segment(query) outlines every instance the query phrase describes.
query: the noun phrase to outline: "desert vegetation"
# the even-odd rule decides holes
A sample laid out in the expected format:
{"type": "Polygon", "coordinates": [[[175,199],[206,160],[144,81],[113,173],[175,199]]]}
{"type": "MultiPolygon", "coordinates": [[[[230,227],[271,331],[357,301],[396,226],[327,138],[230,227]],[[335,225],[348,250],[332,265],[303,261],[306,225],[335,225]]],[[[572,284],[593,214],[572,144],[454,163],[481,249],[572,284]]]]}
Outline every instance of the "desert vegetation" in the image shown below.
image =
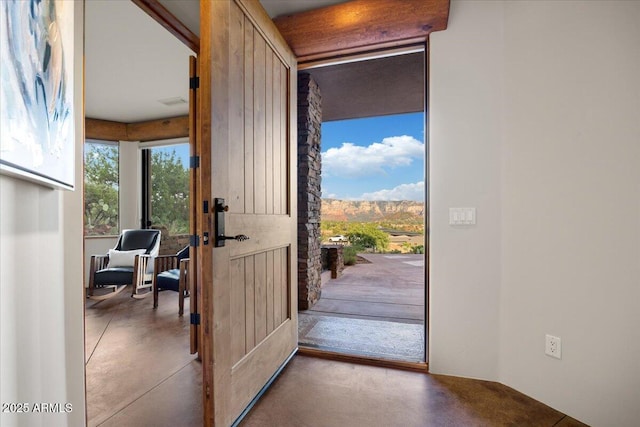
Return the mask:
{"type": "Polygon", "coordinates": [[[332,236],[345,236],[347,239],[344,252],[346,265],[355,263],[357,252],[399,253],[424,253],[424,207],[423,203],[410,201],[384,202],[347,201],[331,199],[325,199],[322,206],[321,237],[322,242],[328,242],[332,236]]]}

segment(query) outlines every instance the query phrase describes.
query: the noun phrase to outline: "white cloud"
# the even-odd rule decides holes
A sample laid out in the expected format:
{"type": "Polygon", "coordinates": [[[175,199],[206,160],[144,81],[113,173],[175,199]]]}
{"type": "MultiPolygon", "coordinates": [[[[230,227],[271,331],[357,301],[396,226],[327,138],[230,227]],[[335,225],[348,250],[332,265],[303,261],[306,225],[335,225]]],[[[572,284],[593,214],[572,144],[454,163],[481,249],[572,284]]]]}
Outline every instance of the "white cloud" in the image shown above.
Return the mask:
{"type": "Polygon", "coordinates": [[[401,200],[424,201],[425,190],[424,181],[421,181],[416,183],[402,184],[392,189],[384,189],[374,192],[362,194],[357,200],[382,201],[397,201],[401,200]]]}
{"type": "Polygon", "coordinates": [[[385,175],[385,168],[393,168],[410,165],[414,159],[422,159],[424,155],[424,144],[411,136],[404,135],[384,138],[381,143],[375,142],[368,146],[359,146],[347,142],[338,148],[331,148],[322,153],[322,173],[327,175],[354,178],[360,176],[385,175]]]}

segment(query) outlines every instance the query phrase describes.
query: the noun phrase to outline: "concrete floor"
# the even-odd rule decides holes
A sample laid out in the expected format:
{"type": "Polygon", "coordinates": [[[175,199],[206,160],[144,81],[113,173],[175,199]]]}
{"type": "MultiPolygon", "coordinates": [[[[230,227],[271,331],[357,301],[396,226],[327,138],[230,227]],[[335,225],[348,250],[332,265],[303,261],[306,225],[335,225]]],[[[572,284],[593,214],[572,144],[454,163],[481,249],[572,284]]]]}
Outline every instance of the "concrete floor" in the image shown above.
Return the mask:
{"type": "Polygon", "coordinates": [[[310,427],[363,426],[372,427],[507,426],[564,427],[585,425],[510,388],[497,383],[446,376],[416,373],[391,369],[330,361],[297,355],[242,422],[242,427],[310,427]]]}
{"type": "MultiPolygon", "coordinates": [[[[86,391],[89,426],[199,425],[201,418],[201,367],[194,355],[189,354],[189,316],[178,317],[178,296],[176,292],[161,292],[159,296],[159,309],[153,310],[153,296],[140,300],[132,298],[126,290],[111,299],[99,302],[87,299],[85,313],[86,391]],[[143,422],[147,416],[154,420],[161,403],[163,408],[176,408],[175,404],[181,401],[186,411],[180,410],[176,419],[171,411],[157,423],[158,419],[152,424],[143,422]]],[[[189,313],[188,298],[185,302],[185,313],[189,313]]]]}
{"type": "MultiPolygon", "coordinates": [[[[293,359],[242,422],[242,426],[278,427],[443,426],[578,426],[584,425],[556,411],[503,385],[490,382],[411,372],[318,359],[299,355],[293,359]]],[[[87,357],[87,407],[90,426],[149,427],[202,426],[202,366],[189,351],[188,320],[177,316],[177,293],[164,291],[160,296],[160,309],[152,310],[152,299],[134,300],[124,293],[111,300],[98,303],[88,300],[85,321],[87,357]]]]}

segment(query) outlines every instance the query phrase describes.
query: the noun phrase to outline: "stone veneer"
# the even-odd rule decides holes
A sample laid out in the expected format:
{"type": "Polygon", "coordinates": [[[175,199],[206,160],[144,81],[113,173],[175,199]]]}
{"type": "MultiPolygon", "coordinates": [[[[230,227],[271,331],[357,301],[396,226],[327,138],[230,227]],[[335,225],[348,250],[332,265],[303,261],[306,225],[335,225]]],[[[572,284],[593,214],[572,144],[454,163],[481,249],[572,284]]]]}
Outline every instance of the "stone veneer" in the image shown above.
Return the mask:
{"type": "Polygon", "coordinates": [[[167,229],[163,227],[157,227],[161,232],[161,242],[159,250],[159,255],[174,255],[181,250],[190,243],[190,238],[189,234],[184,234],[170,235],[167,229]]]}
{"type": "Polygon", "coordinates": [[[311,308],[318,300],[321,294],[321,274],[322,270],[321,257],[320,213],[321,209],[321,152],[320,148],[322,115],[321,98],[320,88],[308,73],[301,72],[298,76],[298,305],[299,309],[304,310],[311,308]]]}
{"type": "Polygon", "coordinates": [[[345,267],[344,260],[343,245],[325,245],[321,247],[322,253],[322,257],[323,269],[331,270],[331,278],[336,279],[340,277],[345,267]]]}

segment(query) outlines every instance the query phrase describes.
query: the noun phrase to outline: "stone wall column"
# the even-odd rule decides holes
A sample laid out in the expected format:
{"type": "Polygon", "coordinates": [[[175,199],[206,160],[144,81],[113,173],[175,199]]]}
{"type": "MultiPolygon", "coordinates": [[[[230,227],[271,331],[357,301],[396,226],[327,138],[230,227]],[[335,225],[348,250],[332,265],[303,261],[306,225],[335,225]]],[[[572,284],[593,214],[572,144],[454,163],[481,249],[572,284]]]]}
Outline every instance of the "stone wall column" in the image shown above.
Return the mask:
{"type": "Polygon", "coordinates": [[[322,116],[320,88],[308,73],[301,72],[298,76],[298,303],[299,309],[305,310],[310,308],[319,300],[321,293],[321,274],[322,270],[321,259],[320,217],[321,203],[321,153],[320,149],[322,116]]]}

